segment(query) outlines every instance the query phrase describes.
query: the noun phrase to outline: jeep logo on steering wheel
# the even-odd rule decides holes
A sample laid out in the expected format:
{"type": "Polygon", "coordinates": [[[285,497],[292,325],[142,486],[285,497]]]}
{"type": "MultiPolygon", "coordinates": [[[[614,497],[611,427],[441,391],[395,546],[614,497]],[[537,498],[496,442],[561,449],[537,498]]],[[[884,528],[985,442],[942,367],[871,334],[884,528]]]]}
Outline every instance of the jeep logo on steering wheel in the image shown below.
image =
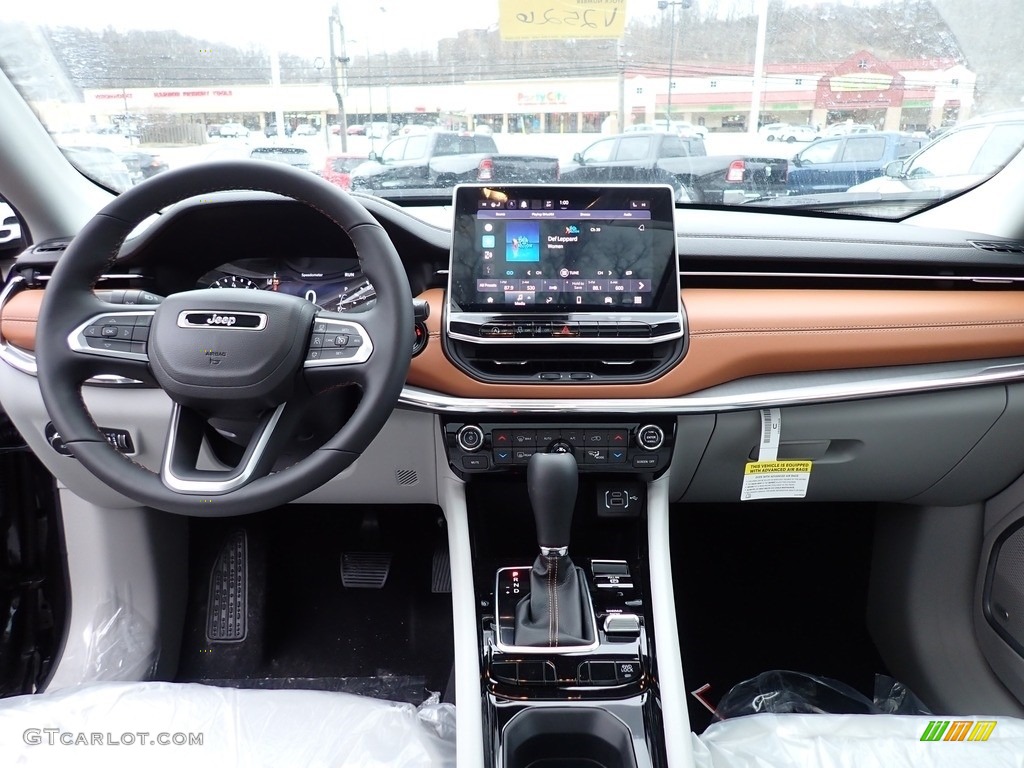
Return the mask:
{"type": "Polygon", "coordinates": [[[267,323],[267,317],[264,313],[191,310],[187,310],[179,313],[177,325],[183,328],[215,328],[237,330],[261,330],[265,328],[267,323]]]}

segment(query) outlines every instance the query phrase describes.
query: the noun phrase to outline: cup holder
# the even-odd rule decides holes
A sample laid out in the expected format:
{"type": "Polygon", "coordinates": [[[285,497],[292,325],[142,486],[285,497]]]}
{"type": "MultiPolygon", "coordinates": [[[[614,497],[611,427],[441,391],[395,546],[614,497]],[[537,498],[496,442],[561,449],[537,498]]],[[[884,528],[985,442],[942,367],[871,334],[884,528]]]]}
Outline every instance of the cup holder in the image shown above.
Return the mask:
{"type": "Polygon", "coordinates": [[[503,731],[502,746],[502,768],[637,768],[630,729],[620,720],[605,710],[591,707],[584,708],[538,707],[524,710],[510,720],[503,731]]]}

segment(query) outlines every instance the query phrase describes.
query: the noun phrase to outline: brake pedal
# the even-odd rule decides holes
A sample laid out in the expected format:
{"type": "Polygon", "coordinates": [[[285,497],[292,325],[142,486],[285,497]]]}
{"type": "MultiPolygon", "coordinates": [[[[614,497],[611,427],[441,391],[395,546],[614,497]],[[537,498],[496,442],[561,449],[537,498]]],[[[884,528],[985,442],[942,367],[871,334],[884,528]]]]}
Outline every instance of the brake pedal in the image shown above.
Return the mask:
{"type": "Polygon", "coordinates": [[[246,640],[247,628],[248,549],[245,530],[238,530],[227,538],[214,564],[210,578],[206,627],[206,637],[209,642],[232,643],[246,640]]]}
{"type": "Polygon", "coordinates": [[[346,588],[369,589],[380,589],[384,587],[389,574],[393,554],[389,552],[343,552],[342,557],[341,569],[342,583],[346,588]]]}

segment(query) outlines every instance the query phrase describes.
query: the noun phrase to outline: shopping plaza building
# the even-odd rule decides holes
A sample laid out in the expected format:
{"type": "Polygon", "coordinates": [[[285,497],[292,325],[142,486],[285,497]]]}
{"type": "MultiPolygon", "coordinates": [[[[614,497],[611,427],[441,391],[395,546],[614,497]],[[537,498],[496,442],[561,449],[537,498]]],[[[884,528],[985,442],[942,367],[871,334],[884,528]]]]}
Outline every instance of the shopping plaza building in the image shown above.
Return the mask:
{"type": "Polygon", "coordinates": [[[388,119],[400,125],[414,123],[472,129],[484,124],[499,132],[614,132],[623,124],[653,123],[670,117],[706,127],[709,132],[749,130],[752,100],[759,90],[759,124],[778,122],[822,126],[851,120],[890,130],[922,130],[952,124],[971,115],[976,76],[963,65],[947,58],[886,62],[863,50],[838,63],[767,64],[757,90],[751,66],[677,64],[670,80],[666,73],[627,68],[611,76],[522,80],[472,80],[442,84],[388,85],[388,72],[382,72],[372,87],[348,87],[342,82],[337,95],[328,82],[317,85],[258,86],[225,84],[214,87],[85,89],[80,119],[100,124],[164,116],[167,120],[195,124],[241,123],[255,131],[265,127],[279,110],[292,125],[307,123],[319,127],[340,122],[339,100],[349,126],[388,119]]]}

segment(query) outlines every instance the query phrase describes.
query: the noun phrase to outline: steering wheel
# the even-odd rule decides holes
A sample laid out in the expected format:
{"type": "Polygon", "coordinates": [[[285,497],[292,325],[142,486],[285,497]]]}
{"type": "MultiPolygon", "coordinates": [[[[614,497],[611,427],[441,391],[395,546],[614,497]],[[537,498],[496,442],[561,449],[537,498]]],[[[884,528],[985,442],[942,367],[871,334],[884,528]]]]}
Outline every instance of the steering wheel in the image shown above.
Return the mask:
{"type": "Polygon", "coordinates": [[[350,465],[381,430],[402,391],[411,358],[412,300],[407,278],[395,248],[383,228],[351,196],[309,172],[270,162],[233,161],[201,164],[163,173],[120,195],[90,220],[65,251],[47,284],[38,322],[36,351],[39,383],[47,413],[70,451],[97,479],[140,504],[187,515],[222,516],[248,513],[287,503],[317,488],[350,465]],[[312,207],[340,227],[353,242],[362,270],[378,294],[374,307],[356,314],[326,312],[301,298],[272,292],[237,289],[192,290],[171,295],[158,305],[111,304],[96,297],[94,285],[116,260],[122,243],[139,223],[168,206],[189,198],[228,189],[273,192],[312,207]],[[159,472],[151,471],[113,448],[90,417],[80,391],[85,381],[100,374],[113,374],[157,385],[170,397],[173,407],[159,472]],[[322,445],[288,467],[274,469],[312,396],[354,384],[362,394],[348,420],[322,445]],[[249,418],[257,424],[236,467],[211,469],[202,458],[207,421],[220,418],[249,418]]]}

